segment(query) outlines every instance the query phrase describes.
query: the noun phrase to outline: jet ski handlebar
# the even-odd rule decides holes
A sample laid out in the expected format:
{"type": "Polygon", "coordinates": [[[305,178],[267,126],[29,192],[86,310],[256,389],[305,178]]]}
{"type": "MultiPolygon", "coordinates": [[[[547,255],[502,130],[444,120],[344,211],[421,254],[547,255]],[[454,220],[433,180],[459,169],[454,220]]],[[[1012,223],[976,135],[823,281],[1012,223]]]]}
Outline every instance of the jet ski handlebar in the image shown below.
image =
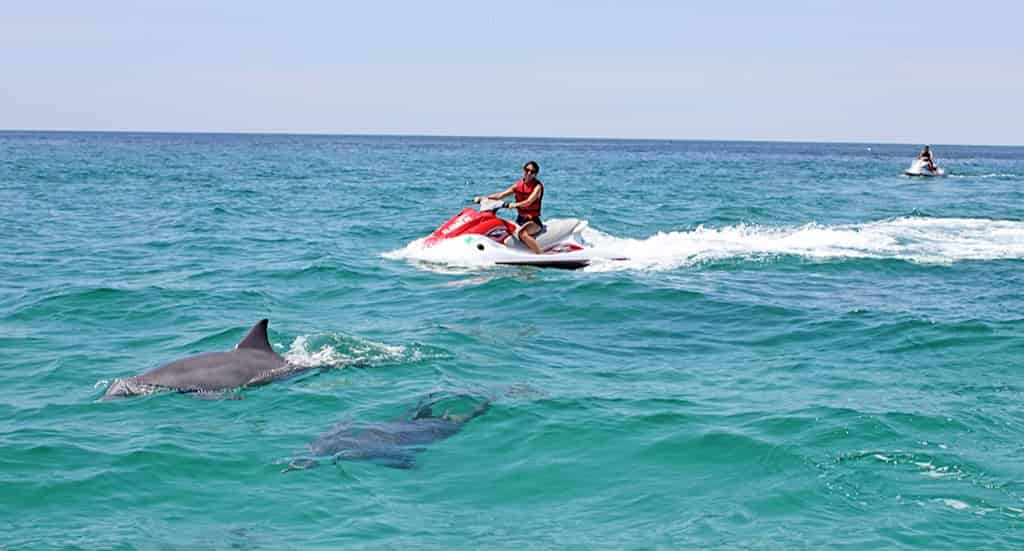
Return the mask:
{"type": "Polygon", "coordinates": [[[509,202],[477,197],[479,198],[474,198],[474,202],[479,203],[480,207],[479,208],[480,212],[493,212],[505,208],[509,208],[509,202]]]}

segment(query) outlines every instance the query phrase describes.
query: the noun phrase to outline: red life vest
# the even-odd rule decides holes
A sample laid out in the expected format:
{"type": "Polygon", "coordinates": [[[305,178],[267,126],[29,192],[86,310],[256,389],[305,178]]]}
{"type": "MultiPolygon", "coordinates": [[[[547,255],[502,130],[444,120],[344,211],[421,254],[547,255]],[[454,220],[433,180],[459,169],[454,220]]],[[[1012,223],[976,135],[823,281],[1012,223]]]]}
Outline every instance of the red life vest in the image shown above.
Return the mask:
{"type": "MultiPolygon", "coordinates": [[[[542,182],[538,179],[534,178],[530,186],[525,181],[521,179],[516,183],[514,188],[515,200],[517,203],[527,200],[537,186],[542,186],[542,182]]],[[[529,205],[521,206],[518,209],[518,215],[522,217],[533,218],[539,218],[541,213],[541,206],[543,195],[543,186],[540,193],[535,202],[529,205]]]]}

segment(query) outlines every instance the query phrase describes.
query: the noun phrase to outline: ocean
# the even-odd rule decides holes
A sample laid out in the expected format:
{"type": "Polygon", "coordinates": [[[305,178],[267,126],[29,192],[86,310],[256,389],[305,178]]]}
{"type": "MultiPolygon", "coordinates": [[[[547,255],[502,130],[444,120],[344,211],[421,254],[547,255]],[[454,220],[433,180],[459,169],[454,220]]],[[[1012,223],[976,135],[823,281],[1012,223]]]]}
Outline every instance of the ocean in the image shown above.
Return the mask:
{"type": "Polygon", "coordinates": [[[1024,147],[933,146],[946,178],[914,179],[901,175],[922,145],[368,136],[35,132],[0,133],[0,549],[1021,549],[1024,534],[1024,147]],[[468,252],[425,250],[420,240],[479,195],[511,186],[527,159],[540,162],[545,219],[587,219],[590,244],[629,260],[600,262],[578,271],[479,265],[468,252]],[[313,368],[300,376],[209,400],[172,392],[100,403],[108,384],[186,355],[230,349],[262,317],[270,320],[270,343],[291,362],[313,368]],[[413,468],[398,469],[367,461],[322,461],[320,468],[283,472],[319,436],[339,424],[392,421],[429,396],[465,396],[490,399],[490,408],[454,435],[416,448],[413,468]]]}

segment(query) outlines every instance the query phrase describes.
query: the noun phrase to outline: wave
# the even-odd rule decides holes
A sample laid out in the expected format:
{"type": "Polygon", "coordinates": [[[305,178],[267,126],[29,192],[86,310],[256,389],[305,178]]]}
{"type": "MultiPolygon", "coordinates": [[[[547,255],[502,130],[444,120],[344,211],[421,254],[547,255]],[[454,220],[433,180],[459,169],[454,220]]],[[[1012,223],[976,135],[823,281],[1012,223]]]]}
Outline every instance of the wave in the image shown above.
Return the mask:
{"type": "Polygon", "coordinates": [[[1011,179],[1018,178],[1019,174],[1009,173],[986,173],[982,174],[949,174],[948,177],[958,179],[1011,179]]]}
{"type": "MultiPolygon", "coordinates": [[[[587,271],[613,271],[628,270],[661,271],[711,263],[737,261],[765,261],[784,256],[794,256],[813,261],[833,261],[851,259],[890,259],[922,264],[949,264],[966,261],[1014,260],[1024,259],[1024,222],[970,218],[936,218],[917,216],[908,216],[859,224],[827,225],[815,223],[789,227],[777,227],[749,224],[715,228],[700,226],[692,230],[660,232],[642,239],[617,237],[589,227],[582,234],[601,257],[626,257],[628,261],[595,260],[587,271]]],[[[455,240],[432,247],[425,247],[421,238],[403,248],[382,254],[385,258],[410,260],[428,264],[450,273],[486,266],[462,243],[455,240]]]]}

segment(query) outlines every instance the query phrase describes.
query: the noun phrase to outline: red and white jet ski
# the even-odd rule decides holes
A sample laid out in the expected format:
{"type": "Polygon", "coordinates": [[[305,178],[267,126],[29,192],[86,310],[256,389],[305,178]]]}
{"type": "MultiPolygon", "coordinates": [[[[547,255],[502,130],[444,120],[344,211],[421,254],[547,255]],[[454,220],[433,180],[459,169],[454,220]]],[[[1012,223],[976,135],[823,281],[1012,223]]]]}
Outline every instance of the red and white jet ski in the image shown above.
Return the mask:
{"type": "Polygon", "coordinates": [[[544,223],[542,231],[533,236],[544,254],[536,254],[515,236],[516,224],[498,217],[495,212],[505,206],[501,201],[483,200],[478,211],[468,206],[443,224],[424,240],[423,244],[426,248],[457,240],[466,244],[480,262],[502,265],[514,265],[569,269],[578,269],[587,266],[595,257],[593,250],[584,240],[581,233],[589,222],[576,219],[553,219],[544,223]]]}

